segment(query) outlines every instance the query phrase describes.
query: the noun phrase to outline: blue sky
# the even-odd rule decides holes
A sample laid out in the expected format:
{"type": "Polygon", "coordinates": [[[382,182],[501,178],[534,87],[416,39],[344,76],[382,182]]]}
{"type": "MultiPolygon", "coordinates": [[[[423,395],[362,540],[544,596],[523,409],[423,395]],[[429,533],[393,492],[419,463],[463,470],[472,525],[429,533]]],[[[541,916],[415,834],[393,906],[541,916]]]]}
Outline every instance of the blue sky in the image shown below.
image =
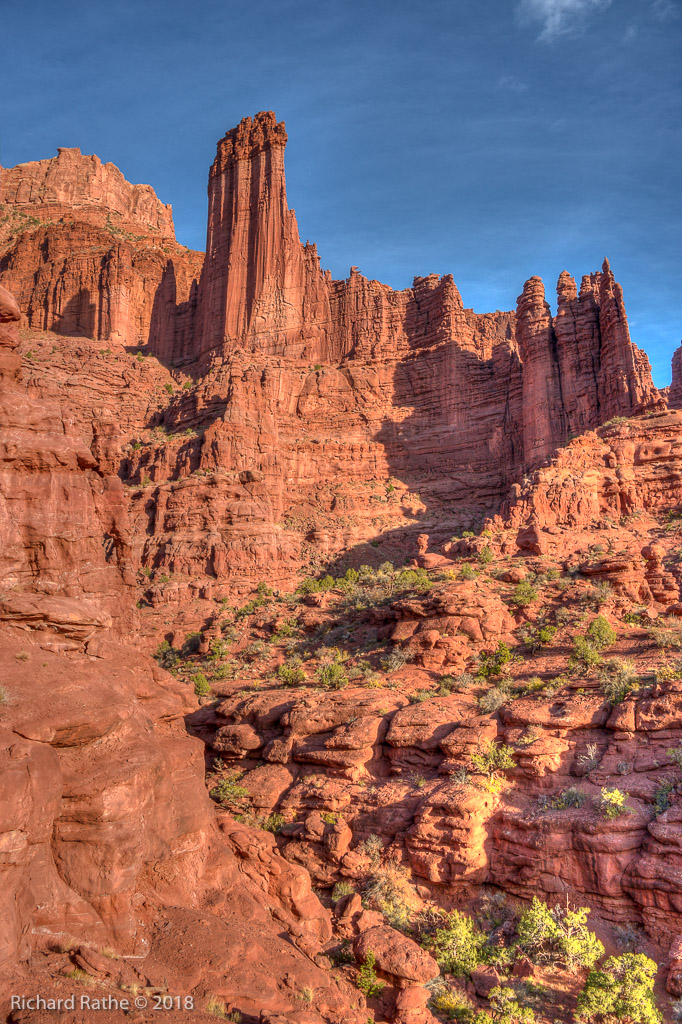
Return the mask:
{"type": "Polygon", "coordinates": [[[649,352],[658,386],[668,383],[670,355],[682,337],[682,218],[681,191],[682,5],[679,0],[350,0],[335,4],[309,0],[119,0],[114,4],[35,0],[3,5],[1,165],[52,156],[59,145],[78,146],[118,165],[130,181],[151,183],[164,202],[172,202],[179,241],[200,249],[205,244],[206,178],[218,138],[245,115],[272,108],[288,124],[287,175],[289,204],[296,209],[302,238],[317,242],[323,265],[344,278],[350,266],[398,288],[410,285],[414,275],[452,272],[467,306],[483,311],[512,308],[526,278],[539,273],[554,305],[556,278],[564,268],[577,277],[599,268],[606,254],[624,290],[633,340],[649,352]]]}

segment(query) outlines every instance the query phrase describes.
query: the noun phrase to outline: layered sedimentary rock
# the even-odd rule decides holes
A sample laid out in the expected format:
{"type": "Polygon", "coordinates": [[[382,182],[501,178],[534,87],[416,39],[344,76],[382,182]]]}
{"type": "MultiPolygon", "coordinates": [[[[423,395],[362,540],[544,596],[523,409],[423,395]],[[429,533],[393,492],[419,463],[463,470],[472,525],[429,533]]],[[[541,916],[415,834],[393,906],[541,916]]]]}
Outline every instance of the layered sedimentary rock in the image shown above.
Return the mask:
{"type": "Polygon", "coordinates": [[[113,164],[104,164],[95,156],[83,156],[78,149],[61,149],[57,158],[23,164],[0,171],[0,280],[15,294],[29,326],[42,330],[140,346],[158,338],[172,338],[177,327],[181,327],[201,270],[202,256],[176,244],[171,207],[162,205],[149,185],[131,185],[113,164]]]}
{"type": "Polygon", "coordinates": [[[7,201],[35,194],[41,211],[71,195],[75,220],[30,227],[16,234],[0,262],[0,279],[15,288],[30,327],[114,343],[111,360],[90,349],[88,374],[79,372],[71,343],[29,339],[25,349],[41,353],[27,365],[31,387],[46,395],[68,381],[73,415],[88,436],[96,434],[100,469],[154,489],[130,493],[135,531],[144,524],[143,565],[225,597],[233,583],[252,584],[266,568],[280,582],[291,580],[303,558],[367,560],[366,545],[381,533],[387,557],[396,557],[424,527],[441,541],[498,508],[511,483],[545,459],[567,436],[660,402],[644,355],[630,343],[621,294],[608,267],[584,280],[580,295],[566,273],[559,280],[559,312],[552,318],[539,278],[527,282],[516,312],[477,313],[465,308],[451,275],[416,277],[411,288],[396,291],[351,269],[348,279],[334,282],[321,268],[314,247],[300,244],[294,212],[288,208],[284,172],[285,129],[270,112],[245,119],[221,140],[209,180],[207,259],[176,246],[157,200],[156,235],[111,234],[111,209],[139,233],[145,226],[133,187],[88,158],[71,155],[34,165],[32,188],[15,184],[30,177],[27,169],[5,172],[7,201]],[[110,375],[118,365],[138,396],[153,386],[153,400],[133,406],[110,375]],[[150,359],[141,366],[124,356],[119,342],[141,346],[150,359]],[[379,491],[368,506],[365,489],[371,480],[379,491]],[[109,179],[112,198],[97,199],[109,179]],[[58,188],[55,180],[62,173],[74,178],[58,188]],[[124,394],[125,414],[116,407],[124,394]]]}
{"type": "Polygon", "coordinates": [[[116,166],[111,163],[103,164],[97,156],[82,154],[79,148],[59,148],[57,157],[20,164],[10,169],[0,168],[0,202],[5,208],[0,237],[7,236],[25,217],[44,222],[51,222],[78,217],[102,227],[112,220],[116,229],[140,235],[150,235],[175,240],[171,206],[160,202],[151,186],[130,184],[116,166]]]}

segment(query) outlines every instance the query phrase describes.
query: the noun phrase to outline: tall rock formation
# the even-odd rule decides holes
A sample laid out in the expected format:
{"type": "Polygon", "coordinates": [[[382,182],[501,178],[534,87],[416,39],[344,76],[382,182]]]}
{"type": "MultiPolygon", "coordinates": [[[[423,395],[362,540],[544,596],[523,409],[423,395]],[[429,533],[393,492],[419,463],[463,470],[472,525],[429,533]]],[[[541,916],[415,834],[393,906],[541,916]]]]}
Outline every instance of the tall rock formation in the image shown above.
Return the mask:
{"type": "Polygon", "coordinates": [[[674,352],[672,358],[672,381],[669,389],[668,398],[668,404],[671,408],[678,409],[682,409],[682,343],[674,352]]]}
{"type": "Polygon", "coordinates": [[[103,164],[97,155],[83,155],[79,148],[59,148],[57,157],[20,164],[8,169],[0,168],[0,204],[5,205],[5,221],[0,228],[0,239],[6,238],[23,219],[28,218],[46,223],[77,217],[102,227],[112,222],[118,231],[175,240],[171,205],[162,205],[151,186],[129,183],[119,169],[112,163],[103,164]]]}
{"type": "Polygon", "coordinates": [[[294,212],[288,208],[284,170],[284,150],[287,139],[284,123],[278,123],[272,111],[245,118],[218,143],[217,155],[210,172],[208,192],[209,200],[206,257],[200,288],[197,349],[200,353],[222,346],[225,354],[240,345],[264,353],[283,354],[288,344],[299,339],[304,324],[321,325],[329,321],[329,301],[315,246],[301,246],[294,212]]]}
{"type": "MultiPolygon", "coordinates": [[[[261,563],[297,562],[299,547],[275,525],[285,521],[314,522],[331,555],[373,528],[358,495],[368,480],[395,478],[435,516],[448,510],[468,526],[499,506],[510,484],[574,434],[660,401],[645,356],[630,341],[621,293],[608,266],[584,279],[579,295],[569,274],[560,275],[558,313],[552,317],[540,278],[530,278],[515,311],[480,314],[466,308],[451,275],[415,277],[412,286],[398,291],[362,275],[355,266],[340,282],[321,269],[315,246],[300,242],[295,214],[288,206],[284,170],[285,128],[270,111],[244,120],[220,140],[210,175],[206,258],[174,242],[170,214],[147,186],[130,186],[115,168],[73,151],[3,172],[3,198],[14,228],[0,255],[0,281],[14,290],[29,327],[71,335],[143,348],[175,373],[184,390],[176,395],[172,379],[162,385],[174,397],[148,417],[171,431],[197,430],[194,441],[118,454],[121,476],[140,482],[148,478],[161,488],[150,521],[147,556],[159,566],[201,570],[212,578],[260,571],[261,563]],[[248,499],[222,476],[219,484],[198,496],[202,525],[196,538],[195,516],[177,505],[191,500],[191,488],[177,489],[178,479],[200,473],[255,473],[248,499]],[[319,494],[325,491],[325,516],[320,515],[319,494]],[[184,540],[180,522],[190,523],[184,540]]],[[[51,387],[55,378],[34,365],[35,387],[51,387]]],[[[88,406],[87,387],[75,415],[88,406]]]]}
{"type": "Polygon", "coordinates": [[[15,294],[29,326],[62,334],[141,346],[156,338],[159,349],[172,348],[176,325],[182,326],[185,306],[192,303],[192,282],[198,279],[204,257],[175,243],[171,206],[161,204],[151,186],[130,184],[112,163],[102,164],[98,157],[83,155],[78,148],[62,149],[56,158],[25,163],[9,169],[0,168],[0,281],[15,294]]]}

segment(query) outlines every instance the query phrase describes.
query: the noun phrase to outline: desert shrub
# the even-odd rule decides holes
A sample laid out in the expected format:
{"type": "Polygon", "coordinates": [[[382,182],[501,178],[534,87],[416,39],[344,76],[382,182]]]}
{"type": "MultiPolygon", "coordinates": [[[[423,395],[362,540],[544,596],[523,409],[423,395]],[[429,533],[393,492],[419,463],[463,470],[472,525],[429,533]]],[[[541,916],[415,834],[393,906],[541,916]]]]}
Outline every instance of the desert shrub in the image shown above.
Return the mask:
{"type": "Polygon", "coordinates": [[[496,986],[489,994],[488,998],[490,1007],[492,1011],[492,1019],[498,1024],[534,1024],[535,1015],[532,1009],[519,1003],[516,993],[512,988],[496,986]]]}
{"type": "Polygon", "coordinates": [[[602,815],[606,818],[612,820],[624,814],[628,813],[628,808],[625,802],[626,798],[626,794],[614,787],[602,787],[600,793],[598,800],[598,807],[602,815]]]}
{"type": "Polygon", "coordinates": [[[357,979],[357,986],[363,994],[367,997],[378,995],[382,991],[385,986],[385,982],[377,978],[376,969],[376,959],[374,953],[370,950],[368,950],[363,963],[360,968],[357,979]]]}
{"type": "Polygon", "coordinates": [[[360,851],[369,857],[371,863],[374,865],[378,863],[384,851],[384,845],[380,837],[372,832],[359,846],[360,851]]]}
{"type": "Polygon", "coordinates": [[[193,631],[186,634],[180,653],[183,658],[189,657],[189,656],[197,651],[200,645],[202,638],[202,633],[199,631],[193,631]]]}
{"type": "Polygon", "coordinates": [[[588,1024],[614,1024],[621,1021],[630,1024],[662,1024],[663,1016],[657,1007],[654,992],[654,981],[658,969],[656,963],[642,954],[626,953],[617,956],[609,957],[598,970],[590,971],[584,987],[578,996],[576,1016],[576,1021],[588,1024]]]}
{"type": "Polygon", "coordinates": [[[210,696],[212,692],[211,687],[206,676],[203,672],[197,672],[193,678],[195,696],[200,697],[205,697],[210,696]]]}
{"type": "Polygon", "coordinates": [[[522,608],[526,607],[536,600],[539,594],[529,579],[525,579],[517,584],[510,599],[513,604],[518,608],[522,608]]]}
{"type": "Polygon", "coordinates": [[[400,930],[406,930],[410,928],[413,915],[421,903],[410,881],[409,869],[389,862],[386,866],[376,867],[365,885],[363,893],[365,903],[382,913],[389,925],[400,930]]]}
{"type": "Polygon", "coordinates": [[[599,675],[600,682],[602,690],[607,699],[614,705],[622,702],[628,696],[639,689],[639,678],[636,674],[634,661],[627,659],[611,658],[605,665],[599,675]]]}
{"type": "Polygon", "coordinates": [[[262,828],[266,831],[276,834],[280,832],[286,822],[285,816],[279,812],[274,812],[266,817],[262,824],[262,828]]]}
{"type": "Polygon", "coordinates": [[[600,653],[591,642],[585,637],[577,637],[574,642],[573,648],[573,652],[569,660],[569,664],[572,668],[577,669],[582,668],[585,672],[604,663],[600,653]]]}
{"type": "Polygon", "coordinates": [[[315,677],[318,684],[327,689],[342,689],[348,685],[348,677],[345,669],[342,663],[336,657],[331,661],[319,666],[316,672],[315,677]]]}
{"type": "Polygon", "coordinates": [[[175,666],[180,656],[178,651],[174,649],[168,641],[164,640],[157,648],[153,656],[160,666],[164,669],[169,670],[175,666]]]}
{"type": "Polygon", "coordinates": [[[287,686],[297,685],[306,681],[306,674],[302,666],[302,661],[300,657],[293,657],[288,659],[278,667],[277,672],[278,678],[287,686]]]}
{"type": "Polygon", "coordinates": [[[210,791],[210,796],[218,802],[224,805],[228,805],[237,801],[249,795],[247,789],[238,783],[241,778],[243,773],[235,769],[230,771],[221,779],[217,783],[210,791]]]}
{"type": "Polygon", "coordinates": [[[578,765],[586,776],[588,774],[599,765],[601,758],[598,749],[597,744],[591,743],[586,746],[585,752],[577,756],[577,761],[578,765]]]}
{"type": "Polygon", "coordinates": [[[519,656],[513,652],[507,644],[500,641],[494,651],[490,652],[482,652],[479,659],[479,666],[476,675],[480,678],[487,678],[500,675],[503,671],[507,671],[511,666],[521,660],[519,656]]]}
{"type": "Polygon", "coordinates": [[[586,797],[584,792],[577,787],[571,786],[552,797],[548,797],[541,795],[538,799],[541,807],[546,810],[562,810],[570,808],[578,808],[584,805],[586,797]]]}
{"type": "Polygon", "coordinates": [[[595,648],[600,649],[610,646],[617,640],[617,635],[615,631],[604,616],[598,615],[590,624],[586,632],[586,636],[590,642],[595,648]]]}
{"type": "Polygon", "coordinates": [[[598,611],[607,603],[613,592],[611,584],[607,581],[602,581],[593,585],[588,596],[589,602],[594,609],[598,611]]]}
{"type": "Polygon", "coordinates": [[[484,565],[488,565],[494,560],[494,555],[492,550],[488,544],[478,553],[478,560],[480,564],[484,565]]]}
{"type": "Polygon", "coordinates": [[[673,782],[669,780],[661,781],[654,794],[654,811],[657,817],[669,809],[670,805],[670,794],[674,788],[673,782]]]}
{"type": "Polygon", "coordinates": [[[668,757],[676,766],[682,770],[682,744],[676,748],[668,748],[666,753],[668,757]]]}
{"type": "Polygon", "coordinates": [[[667,649],[678,650],[682,649],[682,635],[679,631],[664,627],[656,626],[649,629],[649,634],[655,645],[659,648],[664,650],[667,649]]]}
{"type": "Polygon", "coordinates": [[[420,703],[428,700],[436,696],[435,691],[426,690],[425,689],[414,691],[408,696],[411,703],[420,703]]]}
{"type": "Polygon", "coordinates": [[[510,694],[499,687],[494,687],[478,697],[478,706],[480,711],[485,714],[490,714],[496,712],[501,707],[511,700],[510,694]]]}
{"type": "Polygon", "coordinates": [[[400,648],[395,648],[382,660],[381,664],[384,671],[389,672],[397,671],[411,660],[410,653],[400,648]]]}
{"type": "Polygon", "coordinates": [[[472,566],[465,562],[460,571],[460,576],[461,580],[465,581],[472,580],[476,577],[476,573],[472,566]]]}
{"type": "Polygon", "coordinates": [[[574,972],[579,968],[592,968],[604,953],[604,946],[585,925],[590,912],[589,907],[571,908],[567,904],[564,909],[558,905],[551,909],[538,898],[533,896],[531,904],[522,914],[517,927],[521,948],[532,958],[540,962],[551,962],[559,964],[574,972]]]}
{"type": "Polygon", "coordinates": [[[486,746],[481,747],[471,755],[471,765],[476,772],[486,775],[490,781],[500,777],[503,772],[515,766],[514,753],[512,748],[504,744],[498,744],[492,742],[486,746]]]}
{"type": "Polygon", "coordinates": [[[475,684],[476,680],[474,676],[468,672],[463,672],[456,676],[448,675],[441,676],[439,682],[439,688],[437,692],[439,696],[444,696],[450,693],[464,691],[475,684]]]}
{"type": "Polygon", "coordinates": [[[342,898],[355,892],[354,886],[349,882],[345,880],[341,880],[335,884],[332,890],[331,897],[332,902],[335,903],[339,902],[342,898]]]}
{"type": "Polygon", "coordinates": [[[456,909],[448,914],[443,914],[443,926],[436,929],[434,934],[425,939],[424,944],[432,954],[443,971],[460,977],[470,975],[473,970],[485,960],[484,948],[486,943],[486,935],[478,927],[472,918],[456,909]]]}
{"type": "Polygon", "coordinates": [[[536,626],[526,626],[520,633],[520,637],[529,649],[534,653],[542,647],[550,644],[554,638],[558,627],[544,623],[536,626]]]}
{"type": "Polygon", "coordinates": [[[526,695],[539,692],[545,689],[547,685],[547,681],[538,676],[533,676],[523,685],[523,693],[526,695]]]}
{"type": "Polygon", "coordinates": [[[438,1016],[450,1021],[456,1021],[460,1024],[470,1024],[474,1017],[475,1008],[468,996],[464,992],[451,987],[438,979],[441,983],[432,988],[432,993],[428,1005],[432,1012],[438,1016]]]}

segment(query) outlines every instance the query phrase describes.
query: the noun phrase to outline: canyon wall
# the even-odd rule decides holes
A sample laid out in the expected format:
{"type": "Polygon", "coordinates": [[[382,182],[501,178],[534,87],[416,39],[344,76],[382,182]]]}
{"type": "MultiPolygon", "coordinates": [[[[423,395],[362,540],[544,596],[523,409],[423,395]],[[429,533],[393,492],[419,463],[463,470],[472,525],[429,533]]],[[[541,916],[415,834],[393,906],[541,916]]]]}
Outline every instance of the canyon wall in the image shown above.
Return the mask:
{"type": "Polygon", "coordinates": [[[98,452],[107,469],[131,485],[149,481],[154,495],[144,490],[128,495],[135,524],[145,523],[146,542],[135,556],[158,573],[180,573],[228,588],[239,579],[251,584],[268,564],[282,583],[292,576],[306,550],[311,558],[365,557],[365,548],[380,533],[389,557],[413,542],[412,534],[426,527],[440,542],[499,507],[511,484],[569,438],[606,420],[660,405],[645,356],[630,340],[622,295],[608,264],[577,285],[565,271],[558,280],[558,315],[552,316],[540,278],[527,281],[515,311],[480,314],[466,308],[451,275],[415,277],[412,287],[396,291],[351,269],[348,279],[335,281],[321,267],[315,246],[300,243],[295,215],[288,207],[284,170],[285,128],[269,111],[243,121],[220,140],[210,175],[206,257],[182,248],[174,239],[170,209],[160,203],[149,186],[130,186],[116,168],[73,150],[2,172],[4,249],[0,249],[0,282],[14,290],[41,357],[26,363],[29,383],[40,394],[52,393],[58,381],[69,382],[73,414],[88,435],[98,430],[98,452]],[[108,389],[115,364],[133,389],[153,383],[154,400],[121,421],[108,389]],[[73,342],[46,340],[45,332],[82,340],[82,357],[92,361],[90,376],[74,373],[73,342]],[[140,377],[141,366],[124,352],[138,348],[158,369],[140,377]],[[364,489],[375,480],[389,498],[368,506],[364,489]]]}

